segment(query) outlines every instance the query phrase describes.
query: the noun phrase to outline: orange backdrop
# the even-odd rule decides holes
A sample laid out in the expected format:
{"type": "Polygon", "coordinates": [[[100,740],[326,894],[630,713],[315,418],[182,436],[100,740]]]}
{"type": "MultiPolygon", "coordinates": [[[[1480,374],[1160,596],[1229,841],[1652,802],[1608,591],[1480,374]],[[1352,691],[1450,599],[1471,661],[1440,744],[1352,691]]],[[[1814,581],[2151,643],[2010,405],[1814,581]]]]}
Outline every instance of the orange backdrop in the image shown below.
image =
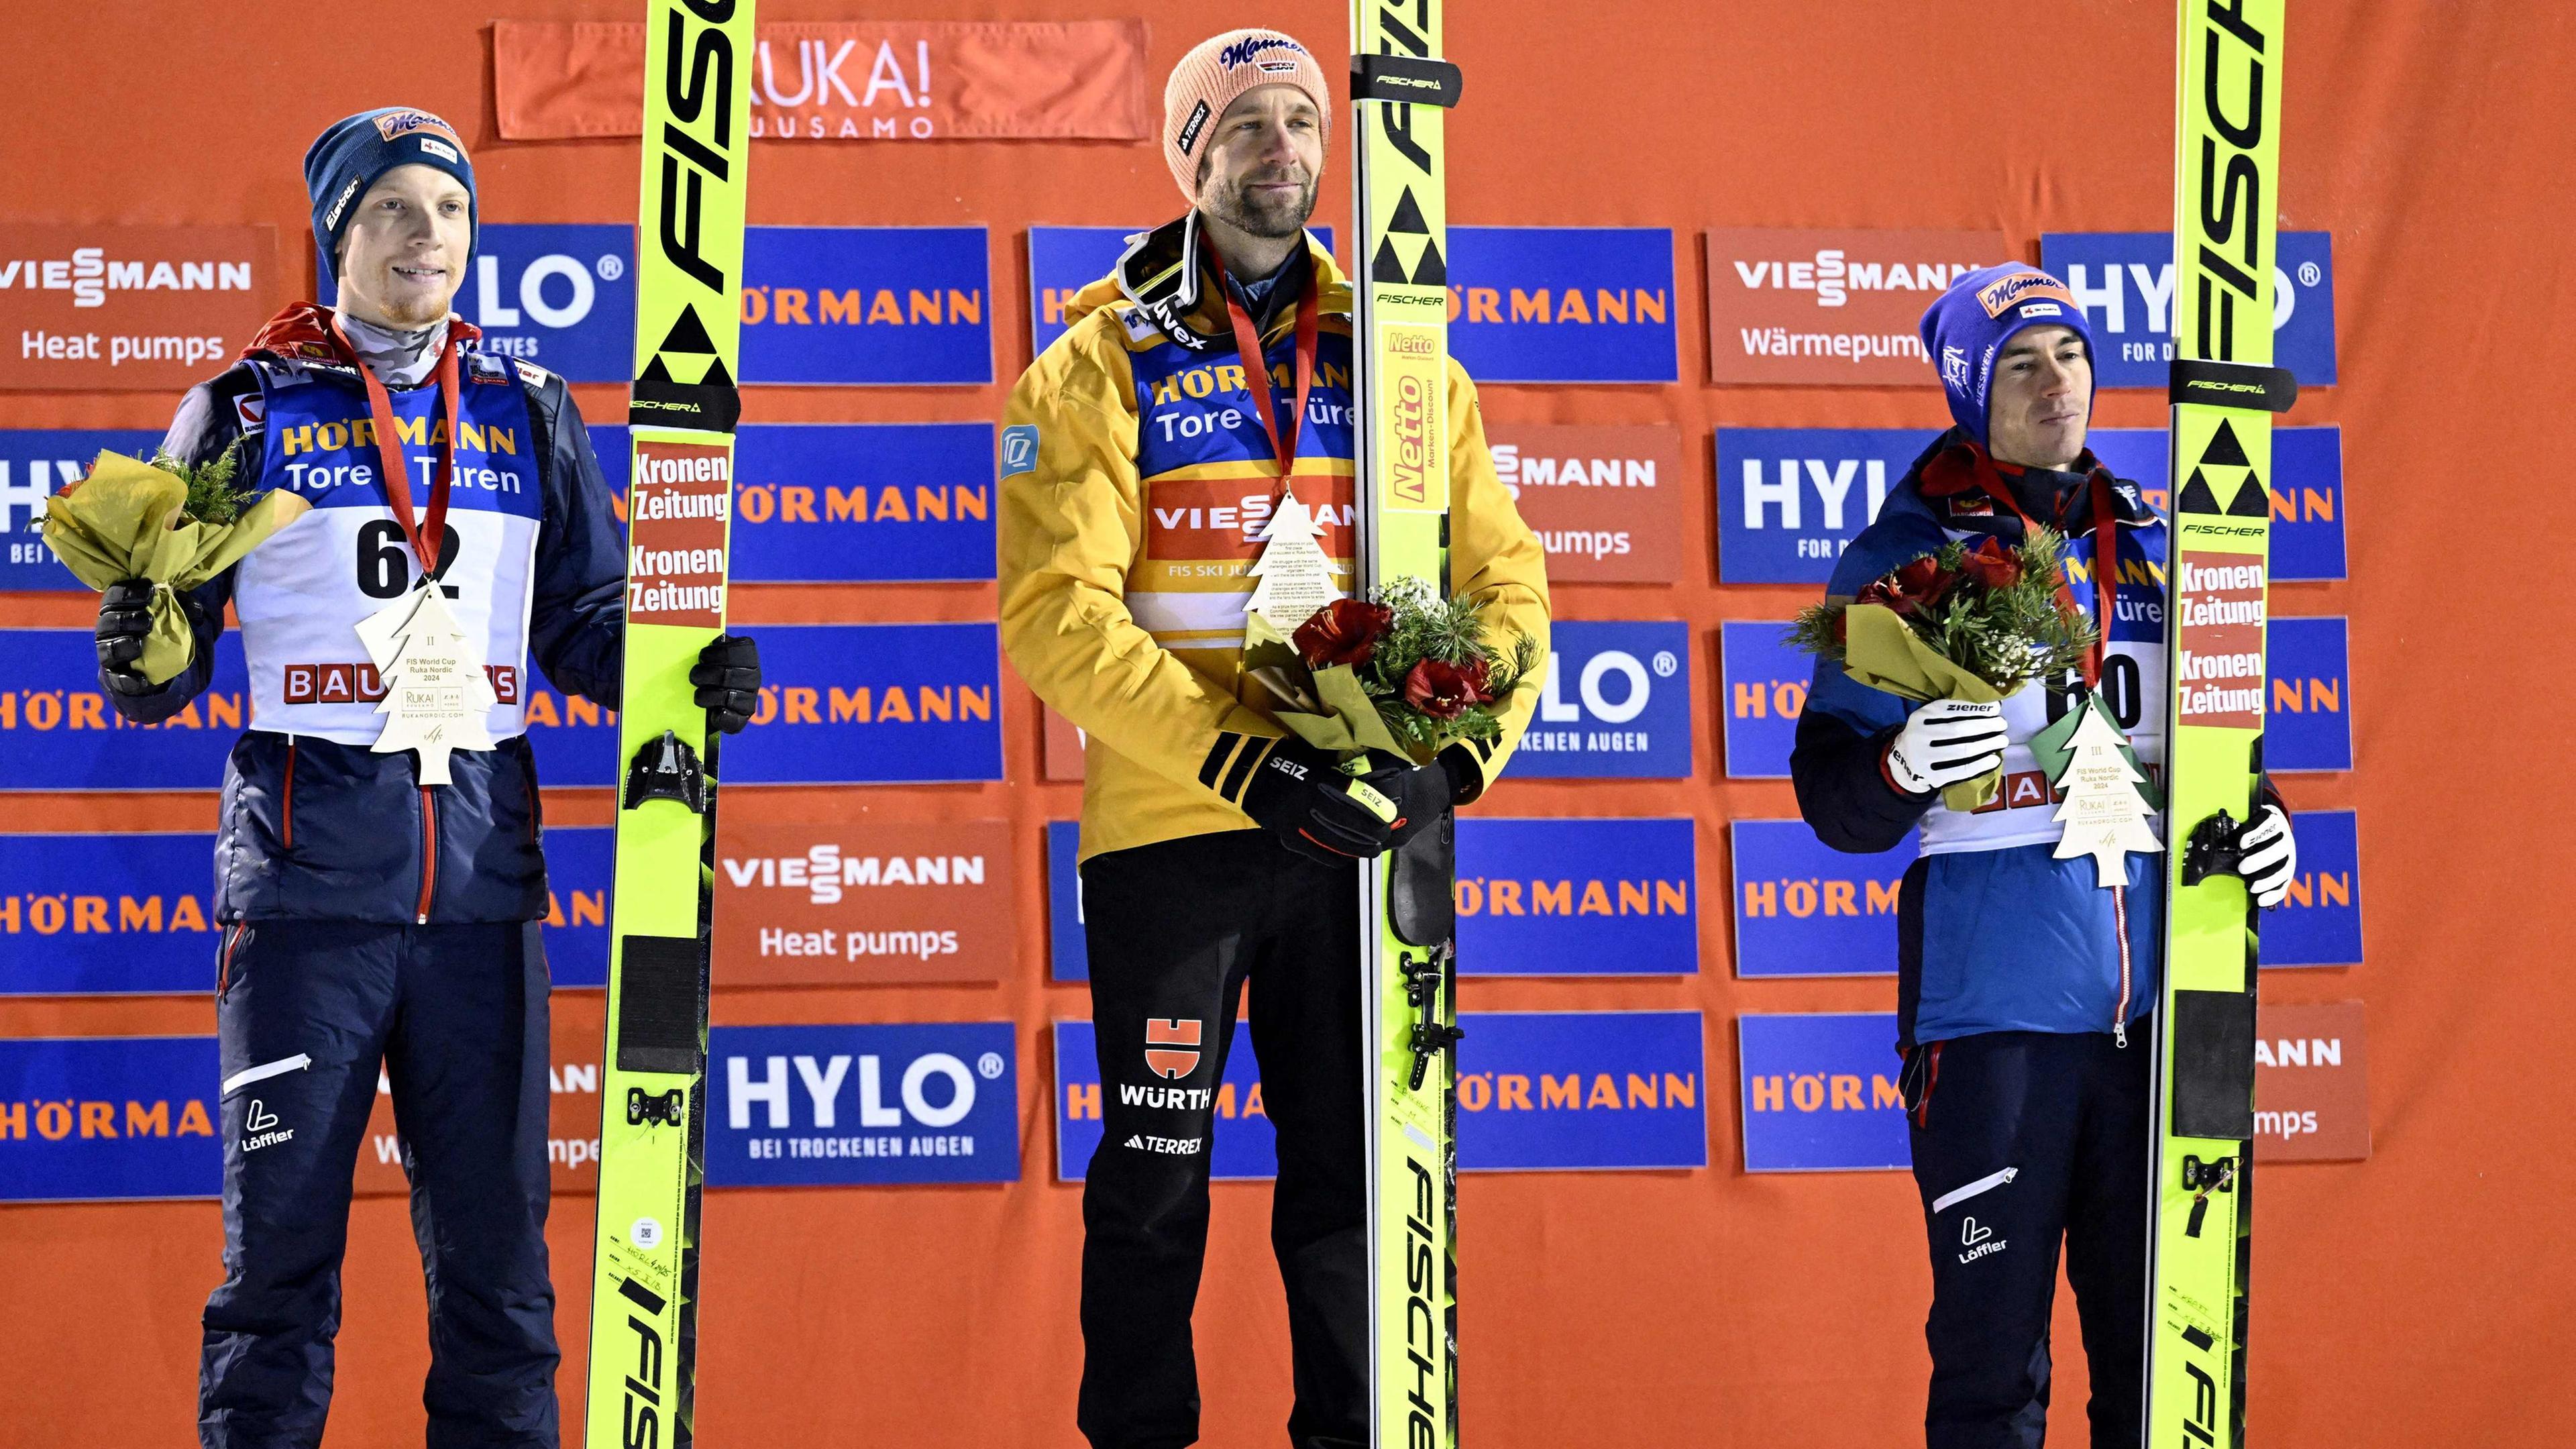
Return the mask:
{"type": "MultiPolygon", "coordinates": [[[[2572,873],[2557,737],[2576,663],[2564,628],[2509,605],[2576,531],[2560,465],[2572,311],[2564,107],[2576,65],[2576,13],[2556,3],[2292,3],[2281,224],[2334,233],[2342,386],[2310,395],[2293,419],[2344,426],[2352,582],[2281,588],[2283,612],[2350,614],[2357,771],[2293,781],[2294,805],[2361,812],[2370,963],[2266,978],[2267,999],[2368,1001],[2374,1155],[2366,1164],[2285,1166],[2263,1173],[2251,1332],[2254,1432],[2271,1444],[2544,1444],[2576,1384],[2576,1292],[2564,1216],[2576,1189],[2564,1052],[2571,931],[2557,897],[2572,873]]],[[[1795,813],[1787,784],[1723,782],[1715,744],[1718,621],[1783,617],[1801,590],[1716,587],[1707,441],[1715,424],[1938,427],[1936,391],[1708,387],[1696,234],[1711,226],[1997,227],[2031,260],[2042,230],[2164,229],[2171,220],[2172,5],[2151,0],[1998,7],[1947,0],[1774,6],[1463,0],[1448,42],[1469,83],[1452,131],[1453,218],[1463,223],[1653,225],[1677,231],[1679,386],[1487,389],[1489,417],[1528,422],[1673,422],[1684,432],[1690,550],[1672,588],[1563,587],[1566,618],[1687,617],[1695,628],[1697,777],[1690,785],[1533,782],[1497,792],[1507,813],[1696,814],[1704,883],[1725,894],[1725,822],[1795,813]]],[[[1887,1010],[1885,981],[1735,981],[1725,916],[1710,900],[1699,978],[1624,982],[1470,981],[1468,1009],[1703,1008],[1710,1026],[1711,1169],[1684,1174],[1471,1176],[1461,1187],[1463,1414],[1479,1448],[1637,1444],[1889,1446],[1920,1433],[1928,1272],[1916,1198],[1903,1173],[1747,1177],[1737,1165],[1731,1019],[1740,1010],[1887,1010]]],[[[701,1427],[708,1444],[1074,1445],[1078,1190],[1053,1184],[1046,1021],[1089,1013],[1081,988],[1045,985],[1040,821],[1075,813],[1078,787],[1039,783],[1037,713],[1015,685],[1006,710],[1008,785],[866,791],[879,816],[1006,815],[1016,826],[1021,960],[1000,988],[721,992],[719,1022],[1011,1018],[1021,1039],[1023,1182],[1003,1188],[723,1191],[707,1197],[701,1427]]],[[[473,140],[484,217],[526,223],[630,217],[638,162],[630,142],[500,143],[490,93],[490,19],[470,7],[106,2],[18,8],[0,100],[0,215],[16,221],[274,223],[286,258],[303,256],[302,147],[331,118],[396,100],[445,112],[473,140]]],[[[0,1208],[0,1444],[160,1446],[191,1442],[198,1310],[220,1273],[214,1204],[0,1208]]],[[[1025,228],[1157,219],[1176,207],[1160,157],[1144,143],[763,144],[750,205],[756,223],[989,225],[1000,375],[1026,365],[1025,228]]],[[[1267,1188],[1221,1186],[1199,1319],[1209,1444],[1277,1443],[1289,1398],[1282,1302],[1266,1246],[1267,1188]]],[[[425,1355],[418,1267],[400,1200],[357,1206],[334,1442],[416,1443],[425,1355]]],[[[991,618],[992,586],[744,588],[741,622],[991,618]]],[[[999,415],[995,387],[754,391],[753,421],[982,420],[999,415]]],[[[1153,76],[1212,29],[1262,21],[1338,47],[1345,14],[1318,0],[1253,5],[1131,0],[1149,24],[1153,76]]],[[[0,1002],[0,1035],[209,1032],[207,999],[0,1002]]],[[[12,828],[212,828],[211,796],[8,801],[12,828]]],[[[578,1435],[591,1200],[562,1198],[554,1222],[568,1444],[578,1435]]],[[[6,426],[161,427],[175,397],[13,394],[0,400],[6,426]]],[[[904,18],[1063,19],[1089,13],[1054,0],[915,5],[904,18]]],[[[2069,1311],[2060,1316],[2059,1438],[2079,1441],[2082,1374],[2069,1311]]],[[[87,624],[85,598],[0,597],[0,623],[87,624]]],[[[519,0],[506,19],[624,19],[630,5],[519,0]]],[[[750,816],[825,805],[818,792],[746,792],[727,807],[750,816]]],[[[2152,395],[2106,396],[2103,424],[2161,425],[2152,395]]],[[[765,20],[847,18],[820,0],[770,0],[765,20]]],[[[604,793],[563,792],[557,820],[604,822],[604,793]]],[[[616,389],[581,389],[591,418],[617,416],[616,389]]],[[[1321,221],[1347,228],[1347,191],[1332,184],[1321,221]]]]}

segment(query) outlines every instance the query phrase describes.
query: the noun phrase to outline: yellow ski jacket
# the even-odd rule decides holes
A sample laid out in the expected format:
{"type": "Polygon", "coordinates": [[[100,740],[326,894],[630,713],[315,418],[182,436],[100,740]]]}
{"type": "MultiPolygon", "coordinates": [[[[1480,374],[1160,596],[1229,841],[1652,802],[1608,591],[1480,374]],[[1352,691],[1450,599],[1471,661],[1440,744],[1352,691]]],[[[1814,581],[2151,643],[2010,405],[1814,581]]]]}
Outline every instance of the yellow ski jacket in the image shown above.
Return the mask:
{"type": "MultiPolygon", "coordinates": [[[[1018,380],[1005,413],[999,530],[1001,635],[1009,659],[1042,700],[1088,734],[1081,857],[1197,834],[1258,828],[1240,808],[1241,792],[1284,731],[1271,714],[1268,692],[1240,669],[1248,577],[1277,488],[1277,466],[1248,389],[1219,286],[1201,271],[1194,215],[1140,239],[1112,275],[1079,291],[1064,308],[1069,327],[1018,380]]],[[[1529,637],[1545,650],[1549,621],[1543,550],[1493,471],[1472,381],[1451,361],[1447,394],[1452,592],[1476,597],[1490,638],[1529,637]]],[[[1326,252],[1309,242],[1321,314],[1316,365],[1290,486],[1324,526],[1320,541],[1347,586],[1354,534],[1351,289],[1326,252]]],[[[1484,788],[1501,771],[1531,717],[1544,675],[1536,669],[1498,706],[1502,737],[1471,747],[1484,788]]],[[[1291,397],[1295,307],[1283,307],[1262,339],[1275,397],[1291,397]]]]}

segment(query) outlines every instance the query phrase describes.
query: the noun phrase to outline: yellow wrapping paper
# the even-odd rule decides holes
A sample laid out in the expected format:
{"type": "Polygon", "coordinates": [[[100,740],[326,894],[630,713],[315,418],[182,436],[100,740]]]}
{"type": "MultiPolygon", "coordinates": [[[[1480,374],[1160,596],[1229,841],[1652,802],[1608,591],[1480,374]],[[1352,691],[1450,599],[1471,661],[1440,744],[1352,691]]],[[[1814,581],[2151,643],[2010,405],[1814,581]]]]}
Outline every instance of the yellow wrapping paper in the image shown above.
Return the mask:
{"type": "MultiPolygon", "coordinates": [[[[1917,703],[1939,700],[1997,702],[2003,695],[1991,684],[1939,654],[1921,639],[1895,612],[1883,606],[1854,604],[1844,609],[1845,641],[1843,668],[1856,681],[1917,703]]],[[[2000,791],[2001,767],[1981,776],[1944,787],[1942,802],[1953,811],[1968,812],[1995,801],[2000,791]]]]}
{"type": "Polygon", "coordinates": [[[271,490],[226,525],[192,519],[183,510],[188,485],[176,474],[125,455],[102,451],[87,478],[72,483],[49,499],[43,537],[50,549],[83,583],[102,592],[118,581],[140,577],[156,585],[150,604],[151,629],[135,671],[157,685],[175,677],[189,666],[194,646],[188,622],[175,595],[210,581],[272,535],[310,510],[310,502],[292,493],[271,490]]]}
{"type": "Polygon", "coordinates": [[[1310,745],[1355,759],[1362,751],[1380,751],[1411,760],[1414,754],[1396,739],[1350,666],[1335,666],[1309,671],[1289,640],[1259,614],[1248,615],[1243,667],[1277,696],[1281,705],[1273,711],[1276,720],[1310,745]],[[1307,704],[1321,705],[1316,712],[1297,707],[1307,704]]]}

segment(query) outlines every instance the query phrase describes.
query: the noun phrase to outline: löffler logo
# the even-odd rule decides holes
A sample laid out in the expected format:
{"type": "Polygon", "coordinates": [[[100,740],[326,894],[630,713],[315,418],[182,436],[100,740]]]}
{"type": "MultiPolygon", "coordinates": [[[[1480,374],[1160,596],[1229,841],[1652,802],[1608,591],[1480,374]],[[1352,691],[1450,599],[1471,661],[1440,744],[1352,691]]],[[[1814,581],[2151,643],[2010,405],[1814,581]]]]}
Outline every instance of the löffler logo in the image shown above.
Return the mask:
{"type": "Polygon", "coordinates": [[[1148,1019],[1146,1025],[1146,1043],[1145,1057],[1148,1067],[1163,1078],[1176,1079],[1184,1077],[1196,1068],[1201,1057],[1202,1023],[1196,1019],[1148,1019]]]}

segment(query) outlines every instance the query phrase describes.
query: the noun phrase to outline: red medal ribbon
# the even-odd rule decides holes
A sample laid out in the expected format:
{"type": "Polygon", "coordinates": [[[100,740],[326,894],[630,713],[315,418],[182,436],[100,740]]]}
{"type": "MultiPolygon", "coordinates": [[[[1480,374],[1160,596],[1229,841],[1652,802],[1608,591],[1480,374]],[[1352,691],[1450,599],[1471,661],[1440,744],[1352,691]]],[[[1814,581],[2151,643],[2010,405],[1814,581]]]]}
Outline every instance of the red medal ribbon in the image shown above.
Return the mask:
{"type": "Polygon", "coordinates": [[[452,481],[454,450],[460,434],[459,376],[456,341],[452,329],[434,370],[446,425],[444,439],[433,444],[434,465],[427,514],[416,520],[408,480],[408,473],[388,389],[358,355],[334,313],[329,322],[331,334],[356,367],[367,394],[387,500],[421,564],[424,580],[438,568],[452,481]]]}
{"type": "Polygon", "coordinates": [[[1299,429],[1308,404],[1317,350],[1319,305],[1311,270],[1296,311],[1293,373],[1294,405],[1284,440],[1277,425],[1265,352],[1250,319],[1227,280],[1223,260],[1212,245],[1207,252],[1223,291],[1238,350],[1263,431],[1269,438],[1283,483],[1294,474],[1299,429]]]}

